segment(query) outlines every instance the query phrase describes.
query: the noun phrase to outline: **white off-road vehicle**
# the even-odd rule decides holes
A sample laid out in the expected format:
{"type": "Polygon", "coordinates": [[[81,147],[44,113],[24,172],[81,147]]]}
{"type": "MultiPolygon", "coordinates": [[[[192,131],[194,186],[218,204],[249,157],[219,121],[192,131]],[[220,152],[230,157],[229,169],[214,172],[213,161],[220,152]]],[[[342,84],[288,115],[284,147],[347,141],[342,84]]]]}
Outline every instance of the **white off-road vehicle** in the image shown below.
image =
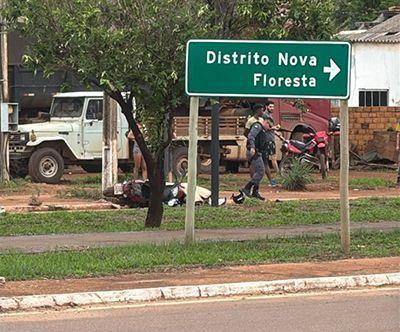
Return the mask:
{"type": "MultiPolygon", "coordinates": [[[[63,174],[66,165],[78,165],[88,172],[100,172],[102,164],[103,96],[103,92],[74,92],[72,93],[60,93],[55,95],[51,107],[49,121],[41,123],[21,125],[18,126],[18,132],[10,133],[10,169],[12,174],[23,176],[29,174],[33,181],[53,184],[59,182],[63,174]]],[[[130,144],[126,136],[129,126],[119,107],[118,108],[118,155],[119,167],[126,172],[131,167],[130,150],[130,144]]]]}

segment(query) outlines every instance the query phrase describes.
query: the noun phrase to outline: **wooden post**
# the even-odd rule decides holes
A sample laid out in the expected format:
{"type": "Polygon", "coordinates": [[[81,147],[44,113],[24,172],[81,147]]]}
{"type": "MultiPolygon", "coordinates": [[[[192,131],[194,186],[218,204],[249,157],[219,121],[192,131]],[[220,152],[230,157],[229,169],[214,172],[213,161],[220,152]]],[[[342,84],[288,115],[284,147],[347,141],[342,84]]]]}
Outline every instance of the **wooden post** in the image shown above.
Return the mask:
{"type": "Polygon", "coordinates": [[[349,130],[348,107],[348,100],[340,100],[340,123],[341,127],[340,134],[340,199],[341,221],[341,243],[343,252],[348,256],[350,252],[350,219],[349,196],[349,130]]]}
{"type": "Polygon", "coordinates": [[[195,195],[197,183],[197,154],[198,132],[198,117],[199,101],[199,97],[191,97],[190,102],[189,136],[188,166],[188,182],[186,204],[185,234],[185,244],[192,244],[195,240],[195,233],[194,229],[195,225],[195,195]]]}
{"type": "Polygon", "coordinates": [[[117,182],[118,176],[118,158],[117,135],[117,127],[118,123],[117,118],[117,103],[112,99],[108,95],[104,94],[103,107],[103,149],[102,160],[103,164],[102,179],[102,188],[103,192],[106,188],[112,187],[117,182]]]}
{"type": "MultiPolygon", "coordinates": [[[[1,24],[2,24],[0,32],[1,36],[0,38],[1,42],[0,50],[1,66],[2,89],[1,94],[1,103],[9,103],[9,95],[8,72],[8,37],[4,27],[4,22],[1,17],[1,24]]],[[[0,182],[10,180],[8,171],[9,167],[8,140],[8,132],[2,132],[0,128],[0,182]]],[[[4,4],[4,0],[0,0],[1,9],[3,9],[4,4]]],[[[0,113],[0,123],[7,120],[2,119],[1,110],[0,113]]],[[[8,116],[7,114],[4,116],[8,116]]]]}

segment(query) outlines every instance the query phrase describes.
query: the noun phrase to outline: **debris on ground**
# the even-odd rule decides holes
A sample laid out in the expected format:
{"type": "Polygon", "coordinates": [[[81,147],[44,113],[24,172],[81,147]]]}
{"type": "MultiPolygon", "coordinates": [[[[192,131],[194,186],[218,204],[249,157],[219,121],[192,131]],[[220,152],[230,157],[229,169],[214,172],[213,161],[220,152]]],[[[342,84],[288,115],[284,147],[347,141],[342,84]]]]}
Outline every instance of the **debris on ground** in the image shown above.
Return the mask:
{"type": "Polygon", "coordinates": [[[28,203],[29,206],[33,206],[37,207],[42,205],[43,203],[43,202],[40,198],[40,191],[36,192],[38,193],[32,195],[29,200],[28,203]]]}
{"type": "Polygon", "coordinates": [[[396,150],[396,132],[390,131],[375,131],[373,135],[374,135],[372,140],[368,142],[366,147],[365,152],[362,157],[353,151],[351,151],[351,156],[355,162],[355,166],[362,166],[362,169],[368,168],[371,169],[397,169],[398,152],[396,150]]]}

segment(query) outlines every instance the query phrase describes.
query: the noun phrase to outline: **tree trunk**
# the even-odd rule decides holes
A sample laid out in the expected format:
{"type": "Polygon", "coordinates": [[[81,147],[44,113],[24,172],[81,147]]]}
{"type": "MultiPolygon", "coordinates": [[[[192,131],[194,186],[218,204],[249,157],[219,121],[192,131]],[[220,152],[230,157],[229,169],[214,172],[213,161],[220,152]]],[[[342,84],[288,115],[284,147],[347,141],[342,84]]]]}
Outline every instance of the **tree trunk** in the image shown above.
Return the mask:
{"type": "MultiPolygon", "coordinates": [[[[147,166],[150,189],[150,194],[149,207],[145,223],[145,227],[157,228],[161,226],[162,219],[164,210],[163,205],[163,195],[165,187],[164,166],[164,152],[165,148],[161,149],[154,157],[147,146],[142,133],[137,124],[132,114],[133,108],[132,99],[127,103],[120,94],[115,93],[111,96],[119,103],[131,129],[144,157],[147,166]]],[[[168,147],[167,143],[164,147],[168,147]]],[[[133,96],[132,91],[131,94],[133,96]]]]}
{"type": "Polygon", "coordinates": [[[145,227],[153,228],[157,228],[161,226],[164,208],[163,205],[163,195],[165,188],[163,156],[159,158],[159,160],[152,165],[151,170],[149,169],[150,197],[148,210],[145,223],[145,227]]]}

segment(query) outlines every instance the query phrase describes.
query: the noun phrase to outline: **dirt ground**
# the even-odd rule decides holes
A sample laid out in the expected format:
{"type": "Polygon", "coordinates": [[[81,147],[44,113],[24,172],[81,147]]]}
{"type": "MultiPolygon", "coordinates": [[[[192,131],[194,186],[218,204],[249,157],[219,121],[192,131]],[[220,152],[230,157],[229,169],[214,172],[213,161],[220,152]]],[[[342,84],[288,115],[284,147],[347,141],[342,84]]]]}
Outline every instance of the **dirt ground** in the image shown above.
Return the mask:
{"type": "MultiPolygon", "coordinates": [[[[84,191],[89,191],[101,186],[94,184],[82,184],[78,186],[76,181],[93,175],[80,171],[76,171],[65,174],[61,183],[56,185],[27,183],[19,187],[8,190],[3,188],[0,192],[0,207],[5,208],[9,212],[45,211],[54,210],[84,210],[107,209],[113,208],[112,204],[101,200],[85,198],[63,197],[59,194],[77,187],[84,191]],[[39,199],[41,202],[40,206],[30,206],[29,204],[37,193],[40,193],[39,199]]],[[[339,198],[339,175],[338,171],[333,171],[327,180],[322,180],[317,173],[315,176],[315,182],[309,185],[306,191],[298,192],[291,192],[284,190],[279,186],[275,188],[270,187],[265,180],[261,188],[262,194],[269,200],[330,199],[335,199],[339,198]]],[[[368,197],[396,197],[400,195],[400,190],[394,186],[397,174],[393,171],[350,171],[350,179],[381,179],[386,181],[393,182],[393,186],[363,189],[354,188],[350,190],[350,198],[354,199],[368,197]]],[[[239,189],[248,179],[248,174],[243,173],[232,175],[220,175],[221,189],[221,196],[230,198],[235,188],[239,189]],[[223,189],[227,187],[231,188],[228,191],[223,189]]],[[[202,175],[201,179],[205,187],[209,182],[210,175],[202,175]]]]}
{"type": "Polygon", "coordinates": [[[390,257],[388,258],[366,259],[354,259],[325,262],[292,263],[246,266],[238,266],[211,268],[195,267],[177,271],[166,271],[146,273],[134,273],[126,275],[95,278],[55,280],[43,280],[7,282],[4,286],[0,286],[0,297],[47,294],[52,294],[130,289],[169,286],[212,284],[258,281],[280,280],[296,278],[370,274],[399,272],[400,264],[400,257],[390,257]]]}

